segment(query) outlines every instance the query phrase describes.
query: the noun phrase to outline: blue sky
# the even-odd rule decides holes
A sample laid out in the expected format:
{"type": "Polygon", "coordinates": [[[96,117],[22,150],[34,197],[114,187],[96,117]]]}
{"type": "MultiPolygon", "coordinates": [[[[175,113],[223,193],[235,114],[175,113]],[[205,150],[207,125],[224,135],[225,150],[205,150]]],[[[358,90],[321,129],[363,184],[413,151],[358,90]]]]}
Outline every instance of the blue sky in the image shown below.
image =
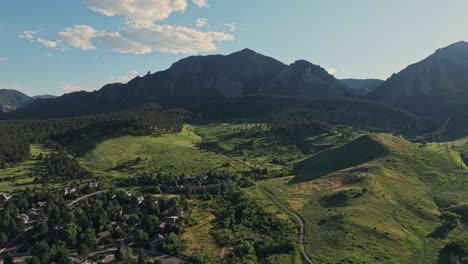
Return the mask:
{"type": "Polygon", "coordinates": [[[0,88],[18,89],[30,95],[47,94],[57,95],[81,89],[90,90],[97,89],[109,82],[126,81],[138,74],[163,70],[179,59],[195,54],[227,54],[247,47],[276,58],[288,64],[298,59],[306,59],[327,69],[333,69],[337,78],[386,78],[410,64],[418,61],[433,53],[437,49],[461,40],[468,40],[468,0],[441,1],[437,0],[397,0],[387,1],[365,0],[202,0],[34,0],[2,0],[0,4],[0,88]]]}

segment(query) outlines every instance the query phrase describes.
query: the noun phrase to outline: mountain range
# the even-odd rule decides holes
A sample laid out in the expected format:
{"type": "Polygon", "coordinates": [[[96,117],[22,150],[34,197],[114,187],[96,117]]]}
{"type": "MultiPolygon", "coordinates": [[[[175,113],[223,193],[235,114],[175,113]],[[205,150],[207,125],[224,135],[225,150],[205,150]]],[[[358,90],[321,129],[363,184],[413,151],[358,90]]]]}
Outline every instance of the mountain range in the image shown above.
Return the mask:
{"type": "Polygon", "coordinates": [[[10,112],[22,107],[26,106],[35,100],[40,99],[48,99],[55,98],[54,96],[48,95],[36,96],[30,97],[23,93],[16,90],[8,89],[0,89],[0,112],[10,112]]]}
{"type": "Polygon", "coordinates": [[[10,111],[19,108],[6,118],[42,118],[80,115],[123,110],[146,104],[156,104],[164,108],[187,108],[191,106],[218,100],[226,100],[251,95],[267,95],[322,98],[326,100],[337,97],[356,98],[365,99],[355,101],[359,104],[366,100],[394,106],[413,113],[428,123],[432,130],[448,120],[460,122],[468,119],[468,115],[464,114],[468,101],[468,42],[459,42],[440,49],[424,60],[408,67],[385,81],[374,79],[363,80],[353,79],[338,80],[321,67],[304,60],[299,60],[289,65],[272,58],[247,49],[227,55],[192,56],[174,63],[169,69],[140,77],[136,77],[126,84],[119,83],[109,84],[94,92],[77,92],[54,98],[31,100],[24,100],[20,98],[8,101],[17,103],[2,103],[4,110],[10,111]]]}
{"type": "Polygon", "coordinates": [[[59,113],[64,116],[116,111],[148,103],[155,103],[165,108],[182,107],[212,100],[255,94],[270,94],[296,96],[321,97],[352,96],[354,92],[322,68],[309,62],[303,60],[287,65],[275,59],[257,53],[247,49],[226,56],[218,55],[188,57],[173,64],[169,69],[142,77],[138,76],[126,84],[117,83],[106,85],[96,92],[78,92],[64,95],[55,99],[38,100],[15,112],[20,116],[33,116],[40,112],[41,117],[55,116],[59,113]]]}
{"type": "Polygon", "coordinates": [[[446,47],[438,50],[433,54],[420,62],[409,66],[405,69],[398,73],[393,75],[373,91],[366,95],[367,99],[378,101],[394,105],[412,112],[434,124],[440,124],[449,119],[465,119],[468,102],[468,42],[458,42],[446,47]]]}

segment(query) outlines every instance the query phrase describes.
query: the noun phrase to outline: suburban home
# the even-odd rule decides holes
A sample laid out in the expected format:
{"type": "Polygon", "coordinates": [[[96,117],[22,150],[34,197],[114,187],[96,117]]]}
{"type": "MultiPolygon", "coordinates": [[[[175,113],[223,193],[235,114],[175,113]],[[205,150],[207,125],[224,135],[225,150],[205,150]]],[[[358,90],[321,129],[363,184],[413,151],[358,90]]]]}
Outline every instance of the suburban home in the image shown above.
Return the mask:
{"type": "Polygon", "coordinates": [[[104,240],[111,237],[112,236],[111,232],[107,231],[104,231],[99,233],[98,232],[96,242],[97,244],[101,244],[104,240]]]}
{"type": "Polygon", "coordinates": [[[156,245],[161,243],[165,241],[165,239],[164,235],[160,234],[158,234],[154,237],[156,238],[150,243],[152,243],[156,245]]]}
{"type": "Polygon", "coordinates": [[[63,195],[65,196],[70,195],[76,193],[77,189],[74,187],[67,187],[63,189],[63,195]]]}
{"type": "Polygon", "coordinates": [[[144,201],[144,197],[142,196],[138,196],[140,197],[137,197],[138,204],[140,204],[144,201]]]}
{"type": "Polygon", "coordinates": [[[18,217],[18,219],[21,219],[22,220],[24,224],[28,224],[32,221],[30,221],[30,217],[26,214],[22,213],[24,214],[20,214],[18,217]]]}
{"type": "Polygon", "coordinates": [[[5,202],[9,201],[12,197],[13,196],[9,194],[4,192],[0,192],[0,202],[5,202]]]}
{"type": "Polygon", "coordinates": [[[30,209],[25,213],[28,215],[28,216],[30,220],[37,220],[43,212],[44,211],[40,208],[32,208],[30,209]]]}
{"type": "Polygon", "coordinates": [[[174,224],[178,221],[179,217],[177,216],[167,216],[169,217],[164,217],[163,220],[164,223],[170,224],[174,224]]]}

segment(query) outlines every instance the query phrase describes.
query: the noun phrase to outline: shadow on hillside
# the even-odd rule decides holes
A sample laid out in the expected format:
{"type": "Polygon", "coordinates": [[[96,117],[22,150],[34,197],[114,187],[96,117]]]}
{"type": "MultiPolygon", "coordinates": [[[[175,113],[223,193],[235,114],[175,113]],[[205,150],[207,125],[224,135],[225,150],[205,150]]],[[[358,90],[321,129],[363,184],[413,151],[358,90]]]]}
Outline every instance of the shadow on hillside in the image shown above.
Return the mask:
{"type": "MultiPolygon", "coordinates": [[[[371,136],[363,136],[355,140],[342,146],[332,149],[324,151],[297,164],[294,171],[295,177],[290,180],[289,184],[294,184],[314,180],[322,177],[331,173],[361,165],[383,156],[387,153],[387,148],[371,136]]],[[[358,171],[367,172],[368,168],[356,168],[358,171]]]]}

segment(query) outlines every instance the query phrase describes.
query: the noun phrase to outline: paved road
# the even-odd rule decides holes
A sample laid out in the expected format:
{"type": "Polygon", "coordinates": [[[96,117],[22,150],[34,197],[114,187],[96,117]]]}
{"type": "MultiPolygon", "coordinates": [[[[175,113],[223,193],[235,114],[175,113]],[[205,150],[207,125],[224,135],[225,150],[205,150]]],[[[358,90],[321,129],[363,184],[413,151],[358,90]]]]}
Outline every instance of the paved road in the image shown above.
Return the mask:
{"type": "Polygon", "coordinates": [[[314,264],[314,262],[308,252],[305,246],[306,242],[305,227],[305,222],[302,216],[301,216],[285,204],[280,200],[270,191],[264,187],[257,183],[257,187],[263,192],[270,197],[285,210],[290,214],[294,216],[298,221],[300,225],[300,231],[299,235],[300,247],[301,252],[305,260],[310,264],[314,264]]]}

